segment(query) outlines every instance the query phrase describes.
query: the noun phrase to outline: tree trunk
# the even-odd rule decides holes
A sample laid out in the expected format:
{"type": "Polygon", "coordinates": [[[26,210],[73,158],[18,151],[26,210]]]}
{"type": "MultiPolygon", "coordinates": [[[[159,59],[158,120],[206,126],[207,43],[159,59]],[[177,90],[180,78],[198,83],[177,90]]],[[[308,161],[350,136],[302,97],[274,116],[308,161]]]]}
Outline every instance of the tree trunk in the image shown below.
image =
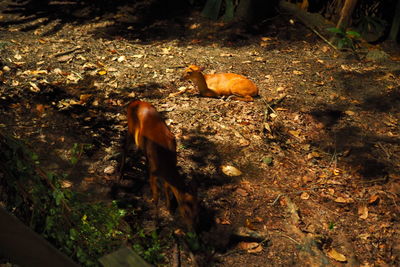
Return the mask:
{"type": "Polygon", "coordinates": [[[240,0],[235,14],[235,20],[244,22],[250,25],[261,21],[265,19],[274,15],[279,2],[279,0],[240,0]]]}
{"type": "Polygon", "coordinates": [[[346,0],[342,9],[341,12],[340,18],[337,24],[336,28],[341,29],[346,29],[349,25],[353,11],[358,1],[359,0],[346,0]]]}
{"type": "Polygon", "coordinates": [[[400,0],[398,0],[397,3],[394,16],[392,23],[391,29],[389,35],[389,40],[397,41],[398,35],[399,35],[400,23],[400,0]]]}

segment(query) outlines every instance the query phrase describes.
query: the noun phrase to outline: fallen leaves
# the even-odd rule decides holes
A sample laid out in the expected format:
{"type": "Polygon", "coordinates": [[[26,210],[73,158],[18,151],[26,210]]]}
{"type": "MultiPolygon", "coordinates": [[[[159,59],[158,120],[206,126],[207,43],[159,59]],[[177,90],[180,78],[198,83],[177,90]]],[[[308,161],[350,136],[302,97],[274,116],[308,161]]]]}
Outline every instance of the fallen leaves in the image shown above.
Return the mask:
{"type": "Polygon", "coordinates": [[[242,172],[240,170],[233,166],[229,165],[223,165],[222,167],[221,165],[221,170],[225,175],[230,176],[238,176],[242,175],[242,172]]]}
{"type": "Polygon", "coordinates": [[[299,137],[300,137],[301,130],[289,130],[288,132],[293,136],[298,138],[299,137]]]}
{"type": "Polygon", "coordinates": [[[256,242],[239,242],[237,246],[237,248],[241,250],[245,250],[249,253],[258,253],[262,251],[263,250],[262,245],[256,242]]]}
{"type": "Polygon", "coordinates": [[[327,253],[328,256],[333,259],[340,262],[346,262],[347,260],[346,256],[340,253],[333,248],[331,248],[327,253]]]}
{"type": "Polygon", "coordinates": [[[360,219],[364,219],[364,220],[368,218],[368,208],[365,204],[361,204],[360,206],[359,204],[358,210],[358,214],[360,219]]]}
{"type": "Polygon", "coordinates": [[[379,200],[379,195],[377,194],[375,194],[371,196],[368,201],[369,204],[376,204],[379,200]]]}
{"type": "Polygon", "coordinates": [[[347,203],[353,203],[354,201],[351,197],[345,196],[340,196],[336,198],[335,201],[335,202],[340,203],[346,204],[347,203]]]}
{"type": "Polygon", "coordinates": [[[310,198],[310,196],[307,192],[303,192],[300,196],[301,199],[306,200],[310,198]]]}
{"type": "Polygon", "coordinates": [[[344,112],[346,114],[350,116],[354,116],[355,114],[355,112],[350,110],[348,110],[344,112]]]}
{"type": "Polygon", "coordinates": [[[37,84],[33,82],[29,82],[30,86],[30,91],[35,92],[35,93],[40,92],[41,89],[39,88],[37,84]]]}
{"type": "Polygon", "coordinates": [[[97,72],[98,75],[102,76],[107,74],[107,71],[103,69],[99,70],[97,72]]]}

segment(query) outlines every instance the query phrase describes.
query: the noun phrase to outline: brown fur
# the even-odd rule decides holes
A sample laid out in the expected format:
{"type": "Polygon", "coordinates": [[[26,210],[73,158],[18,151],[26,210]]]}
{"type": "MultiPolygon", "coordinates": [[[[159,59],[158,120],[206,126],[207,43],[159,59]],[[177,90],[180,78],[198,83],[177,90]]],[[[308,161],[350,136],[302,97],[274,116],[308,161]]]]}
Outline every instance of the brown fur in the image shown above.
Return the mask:
{"type": "Polygon", "coordinates": [[[249,101],[253,101],[253,96],[258,95],[258,89],[256,85],[251,81],[245,77],[241,75],[232,73],[227,73],[209,74],[203,75],[202,70],[204,69],[194,65],[190,65],[185,71],[184,78],[192,81],[196,85],[200,92],[201,96],[213,97],[234,95],[237,100],[249,101]]]}
{"type": "Polygon", "coordinates": [[[149,180],[154,202],[158,204],[159,195],[157,183],[157,179],[162,179],[165,193],[167,209],[171,209],[171,192],[176,198],[179,212],[187,226],[192,230],[195,228],[198,218],[198,211],[197,194],[187,188],[182,178],[177,171],[177,162],[176,143],[175,138],[155,108],[150,103],[139,101],[132,101],[128,106],[127,110],[128,130],[128,143],[134,142],[136,147],[140,149],[146,156],[149,173],[149,180]]]}

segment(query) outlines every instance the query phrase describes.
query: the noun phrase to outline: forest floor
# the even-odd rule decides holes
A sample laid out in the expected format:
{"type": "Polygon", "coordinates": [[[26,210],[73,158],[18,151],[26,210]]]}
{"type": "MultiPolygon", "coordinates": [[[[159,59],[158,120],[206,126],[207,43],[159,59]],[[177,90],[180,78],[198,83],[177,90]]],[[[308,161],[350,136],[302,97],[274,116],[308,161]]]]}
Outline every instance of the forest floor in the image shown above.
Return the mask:
{"type": "MultiPolygon", "coordinates": [[[[290,15],[281,14],[263,24],[252,34],[205,20],[197,12],[160,20],[162,11],[155,14],[140,1],[124,6],[115,5],[106,12],[88,5],[59,1],[40,8],[10,1],[1,1],[0,64],[0,130],[26,140],[31,148],[40,155],[42,165],[46,170],[69,174],[63,185],[88,194],[92,201],[133,199],[138,216],[147,230],[154,228],[154,212],[144,160],[130,160],[123,181],[117,180],[122,140],[126,130],[125,105],[135,98],[150,102],[163,114],[178,143],[178,163],[181,173],[198,182],[198,193],[211,224],[199,234],[202,242],[216,253],[207,256],[194,252],[199,264],[225,266],[400,266],[400,50],[389,46],[361,48],[357,54],[337,52],[299,22],[290,23],[290,15]],[[192,63],[204,67],[205,73],[232,72],[244,75],[256,83],[261,95],[253,102],[201,97],[191,83],[181,79],[184,68],[192,63]],[[74,144],[93,146],[80,156],[77,165],[71,165],[70,159],[74,144]],[[380,61],[369,60],[366,53],[375,49],[385,49],[390,58],[380,61]],[[223,170],[227,166],[233,166],[242,172],[239,176],[233,176],[223,170]]],[[[178,215],[170,216],[162,205],[160,228],[166,236],[180,226],[178,215]]],[[[171,265],[172,249],[166,249],[165,265],[171,265]]],[[[182,266],[192,266],[191,259],[183,259],[182,266]]]]}

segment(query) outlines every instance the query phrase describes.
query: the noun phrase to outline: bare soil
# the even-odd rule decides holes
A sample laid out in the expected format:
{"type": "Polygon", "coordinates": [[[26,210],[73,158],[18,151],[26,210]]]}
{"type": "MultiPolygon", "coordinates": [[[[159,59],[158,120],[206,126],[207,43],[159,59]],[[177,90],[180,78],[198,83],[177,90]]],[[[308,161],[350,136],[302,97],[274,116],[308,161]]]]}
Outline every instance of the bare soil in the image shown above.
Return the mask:
{"type": "MultiPolygon", "coordinates": [[[[4,1],[0,4],[1,14],[0,43],[1,71],[0,78],[1,130],[24,139],[40,155],[43,167],[50,171],[69,174],[64,186],[86,193],[91,201],[132,200],[145,229],[154,229],[154,207],[151,202],[144,161],[134,155],[122,182],[117,179],[122,141],[126,128],[125,104],[135,98],[152,103],[163,115],[177,139],[180,171],[190,179],[196,179],[204,213],[201,241],[215,253],[194,253],[199,264],[225,266],[400,266],[400,125],[400,81],[399,46],[384,46],[390,58],[380,62],[365,60],[366,51],[383,48],[370,46],[361,48],[357,54],[337,52],[300,23],[291,24],[289,15],[282,14],[261,24],[250,33],[225,24],[205,20],[196,12],[177,13],[168,18],[162,7],[150,7],[143,1],[115,4],[102,9],[88,4],[62,1],[33,6],[23,2],[4,1]],[[233,72],[247,76],[258,85],[261,95],[252,102],[247,102],[201,97],[190,82],[181,80],[183,70],[189,63],[205,67],[205,72],[233,72]],[[73,167],[70,162],[73,143],[93,145],[73,167]],[[234,166],[242,172],[240,176],[228,176],[222,170],[222,166],[234,166]],[[186,88],[186,93],[176,93],[186,88]]],[[[159,227],[165,232],[172,232],[180,225],[178,216],[170,216],[163,207],[159,227]]],[[[166,251],[165,265],[171,265],[173,249],[166,251]]],[[[192,266],[191,258],[183,259],[182,266],[192,266]]]]}

